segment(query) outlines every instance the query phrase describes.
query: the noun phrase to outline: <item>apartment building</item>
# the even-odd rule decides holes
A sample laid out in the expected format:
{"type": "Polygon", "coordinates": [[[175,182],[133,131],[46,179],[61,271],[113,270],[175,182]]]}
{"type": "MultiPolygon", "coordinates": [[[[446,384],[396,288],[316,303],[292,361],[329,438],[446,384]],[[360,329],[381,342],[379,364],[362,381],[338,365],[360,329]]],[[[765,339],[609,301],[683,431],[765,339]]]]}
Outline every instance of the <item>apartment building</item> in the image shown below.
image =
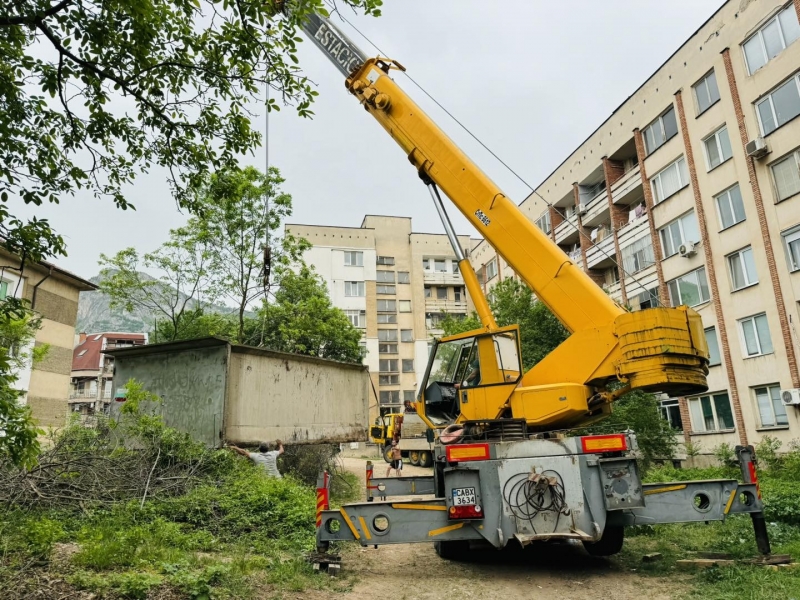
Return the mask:
{"type": "MultiPolygon", "coordinates": [[[[425,371],[432,336],[441,334],[440,324],[446,313],[458,317],[467,314],[467,297],[455,256],[445,234],[413,233],[411,219],[405,217],[366,215],[360,227],[345,227],[287,224],[286,231],[310,241],[311,247],[304,258],[326,282],[333,305],[344,310],[353,325],[363,331],[362,344],[378,398],[371,415],[399,410],[407,402],[413,401],[425,371]]],[[[459,236],[464,251],[468,253],[474,241],[467,236],[459,236]]]]}
{"type": "MultiPolygon", "coordinates": [[[[726,3],[578,147],[574,150],[520,206],[524,213],[619,303],[634,310],[655,306],[691,305],[702,316],[711,356],[708,392],[696,397],[662,399],[662,414],[679,432],[707,452],[719,444],[756,443],[766,434],[787,442],[800,437],[800,406],[785,405],[781,397],[798,398],[800,382],[798,371],[800,302],[800,118],[800,24],[800,2],[730,1],[726,3]]],[[[470,256],[476,271],[484,270],[484,285],[489,289],[501,279],[515,274],[485,241],[470,256]]]]}

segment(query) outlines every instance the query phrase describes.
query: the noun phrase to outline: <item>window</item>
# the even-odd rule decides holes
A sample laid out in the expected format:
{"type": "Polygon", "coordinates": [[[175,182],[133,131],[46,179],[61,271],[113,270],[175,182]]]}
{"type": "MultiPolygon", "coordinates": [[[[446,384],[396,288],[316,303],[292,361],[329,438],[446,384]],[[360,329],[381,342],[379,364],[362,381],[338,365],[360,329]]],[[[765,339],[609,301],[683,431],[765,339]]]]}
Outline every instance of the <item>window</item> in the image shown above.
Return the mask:
{"type": "Polygon", "coordinates": [[[642,134],[645,146],[646,154],[649,155],[677,134],[678,130],[675,114],[674,107],[670,106],[671,107],[643,130],[642,134]]]}
{"type": "Polygon", "coordinates": [[[668,287],[672,306],[686,305],[692,307],[708,301],[710,297],[707,281],[705,267],[700,268],[668,282],[668,287]]]}
{"type": "Polygon", "coordinates": [[[636,273],[656,263],[655,259],[651,236],[648,234],[647,236],[638,240],[626,247],[622,250],[623,267],[627,274],[631,274],[636,273]]]}
{"type": "Polygon", "coordinates": [[[486,280],[488,281],[494,278],[497,274],[497,263],[496,259],[492,259],[491,261],[487,263],[485,267],[486,271],[486,280]]]}
{"type": "Polygon", "coordinates": [[[800,153],[794,151],[792,154],[776,163],[771,166],[772,173],[778,198],[778,202],[784,200],[800,192],[800,153]]]}
{"type": "Polygon", "coordinates": [[[361,340],[360,342],[359,340],[359,348],[361,356],[362,359],[366,357],[368,353],[367,348],[366,342],[365,340],[361,340]]]}
{"type": "Polygon", "coordinates": [[[395,343],[379,343],[379,353],[384,354],[398,354],[398,345],[395,343]]]}
{"type": "Polygon", "coordinates": [[[9,284],[7,281],[1,280],[0,281],[0,300],[4,300],[7,297],[8,293],[8,288],[9,284]]]}
{"type": "Polygon", "coordinates": [[[776,129],[800,114],[800,93],[798,89],[798,75],[796,75],[780,86],[763,99],[756,103],[756,106],[762,134],[767,135],[776,129]]]}
{"type": "Polygon", "coordinates": [[[438,287],[437,290],[437,299],[442,300],[447,300],[448,296],[448,288],[446,287],[438,287]]]}
{"type": "MultiPolygon", "coordinates": [[[[426,316],[426,327],[430,329],[437,329],[445,318],[445,314],[439,313],[428,313],[426,316]]],[[[451,315],[455,318],[459,318],[459,316],[455,314],[451,315]]]]}
{"type": "Polygon", "coordinates": [[[661,417],[669,423],[672,429],[679,430],[683,429],[682,421],[680,411],[679,401],[676,399],[671,399],[667,400],[659,401],[659,410],[661,414],[661,417]]]}
{"type": "Polygon", "coordinates": [[[454,301],[456,302],[460,302],[465,301],[465,299],[464,288],[460,287],[455,287],[454,290],[454,301]]]}
{"type": "Polygon", "coordinates": [[[651,179],[651,183],[653,190],[655,205],[666,199],[684,187],[689,183],[685,159],[681,157],[657,174],[651,179]]]}
{"type": "Polygon", "coordinates": [[[377,270],[376,273],[376,281],[379,283],[395,283],[395,273],[392,271],[387,271],[377,270]]]}
{"type": "Polygon", "coordinates": [[[698,109],[698,115],[701,114],[720,99],[715,73],[713,70],[696,84],[693,87],[698,109]]]}
{"type": "Polygon", "coordinates": [[[378,329],[378,337],[379,341],[386,342],[396,342],[398,338],[398,333],[396,329],[378,329]]]}
{"type": "Polygon", "coordinates": [[[728,265],[732,286],[732,292],[758,283],[758,278],[756,272],[753,256],[752,247],[747,247],[727,257],[728,265]]]}
{"type": "Polygon", "coordinates": [[[377,324],[397,324],[397,314],[377,314],[377,324]]]}
{"type": "Polygon", "coordinates": [[[363,252],[357,251],[344,251],[344,266],[363,266],[363,252]]]}
{"type": "Polygon", "coordinates": [[[787,231],[782,234],[787,255],[789,269],[791,272],[800,270],[800,226],[796,226],[787,231]]]}
{"type": "Polygon", "coordinates": [[[430,286],[424,286],[424,297],[427,298],[431,298],[432,296],[432,289],[434,289],[430,286]]]}
{"type": "Polygon", "coordinates": [[[82,350],[78,355],[79,357],[85,355],[87,352],[87,350],[82,350]]]}
{"type": "Polygon", "coordinates": [[[639,310],[645,310],[643,309],[658,307],[660,303],[658,297],[658,288],[653,288],[637,295],[636,298],[639,304],[639,310]]]}
{"type": "Polygon", "coordinates": [[[396,294],[396,285],[376,285],[376,294],[383,295],[392,295],[396,294]]]}
{"type": "Polygon", "coordinates": [[[399,303],[399,312],[404,313],[410,313],[411,311],[411,301],[409,300],[400,300],[399,303]]]}
{"type": "Polygon", "coordinates": [[[402,362],[402,369],[404,373],[413,373],[414,371],[414,360],[412,359],[403,359],[402,362]]]}
{"type": "Polygon", "coordinates": [[[413,334],[413,330],[403,329],[405,330],[401,330],[401,341],[404,342],[413,342],[414,340],[413,334]]]}
{"type": "Polygon", "coordinates": [[[394,373],[398,372],[398,359],[379,359],[379,372],[394,373]]]}
{"type": "Polygon", "coordinates": [[[365,281],[357,282],[345,281],[345,296],[354,297],[365,297],[365,281]]]}
{"type": "Polygon", "coordinates": [[[396,404],[400,404],[400,390],[381,390],[379,393],[380,403],[385,405],[396,404]]]}
{"type": "Polygon", "coordinates": [[[678,252],[681,245],[687,242],[698,242],[700,239],[699,231],[694,211],[692,211],[673,221],[660,230],[660,234],[664,258],[672,256],[678,252]]]}
{"type": "Polygon", "coordinates": [[[709,171],[732,157],[732,152],[727,127],[725,126],[703,140],[709,171]]]}
{"type": "Polygon", "coordinates": [[[780,11],[776,16],[771,19],[742,45],[749,74],[752,74],[777,55],[800,36],[800,28],[794,6],[790,3],[788,7],[780,11]]]}
{"type": "Polygon", "coordinates": [[[379,375],[379,385],[399,385],[399,375],[379,375]]]}
{"type": "Polygon", "coordinates": [[[452,260],[452,270],[453,274],[459,274],[459,264],[457,260],[452,260]]]}
{"type": "Polygon", "coordinates": [[[402,284],[409,284],[410,282],[410,276],[409,272],[398,272],[397,275],[397,283],[402,284]]]}
{"type": "Polygon", "coordinates": [[[720,352],[715,327],[705,328],[705,335],[709,352],[709,366],[713,366],[721,364],[720,352]]]}
{"type": "Polygon", "coordinates": [[[734,422],[729,398],[727,392],[719,393],[692,398],[688,400],[692,424],[692,431],[699,432],[729,430],[734,429],[734,422]]]}
{"type": "Polygon", "coordinates": [[[377,256],[377,265],[388,266],[395,266],[395,261],[394,257],[388,256],[377,256]]]}
{"type": "Polygon", "coordinates": [[[769,386],[755,388],[754,392],[759,413],[762,427],[775,427],[788,425],[788,419],[785,406],[781,400],[779,385],[771,385],[769,386]]]}
{"type": "Polygon", "coordinates": [[[379,299],[377,302],[377,312],[389,312],[393,313],[396,312],[396,300],[383,300],[379,299]]]}
{"type": "Polygon", "coordinates": [[[738,183],[736,185],[715,197],[719,219],[722,229],[725,229],[745,220],[746,216],[745,213],[740,189],[738,183]]]}
{"type": "Polygon", "coordinates": [[[364,328],[366,319],[366,312],[357,310],[344,310],[345,313],[348,319],[354,327],[359,328],[364,328]]]}
{"type": "Polygon", "coordinates": [[[404,403],[409,402],[416,402],[416,392],[413,390],[404,390],[403,393],[403,399],[404,403]]]}
{"type": "Polygon", "coordinates": [[[773,350],[767,319],[765,314],[761,314],[739,320],[741,334],[743,339],[746,357],[750,357],[762,355],[771,354],[773,350]]]}
{"type": "Polygon", "coordinates": [[[545,233],[549,234],[551,230],[551,224],[549,211],[545,211],[539,219],[537,219],[535,223],[538,228],[545,233]]]}
{"type": "Polygon", "coordinates": [[[443,259],[436,259],[434,262],[434,268],[435,272],[440,273],[448,272],[447,271],[446,261],[443,259]]]}

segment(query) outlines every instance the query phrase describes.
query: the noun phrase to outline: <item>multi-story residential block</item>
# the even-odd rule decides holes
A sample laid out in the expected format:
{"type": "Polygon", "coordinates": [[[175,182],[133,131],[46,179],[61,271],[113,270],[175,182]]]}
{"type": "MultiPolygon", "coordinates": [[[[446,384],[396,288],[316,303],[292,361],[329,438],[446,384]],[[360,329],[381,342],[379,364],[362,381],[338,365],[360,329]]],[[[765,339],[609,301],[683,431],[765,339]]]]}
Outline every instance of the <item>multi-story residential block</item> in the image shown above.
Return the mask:
{"type": "MultiPolygon", "coordinates": [[[[661,412],[685,437],[708,451],[720,444],[754,443],[767,433],[785,443],[800,436],[800,406],[783,404],[781,390],[798,397],[800,342],[800,123],[800,30],[800,2],[767,1],[726,3],[546,178],[520,206],[524,213],[616,300],[634,310],[655,306],[690,305],[702,315],[711,356],[708,392],[695,397],[663,399],[661,412]]],[[[470,257],[488,289],[503,277],[515,275],[485,241],[470,257]]]]}
{"type": "Polygon", "coordinates": [[[42,427],[59,427],[65,425],[67,416],[74,331],[77,315],[79,292],[98,289],[96,285],[48,262],[26,262],[20,271],[20,258],[0,248],[0,302],[8,297],[24,298],[29,301],[29,305],[41,318],[41,327],[36,333],[34,345],[48,345],[48,350],[43,360],[29,365],[18,373],[17,387],[24,392],[19,401],[30,406],[33,416],[42,427]]]}
{"type": "MultiPolygon", "coordinates": [[[[327,283],[333,305],[345,311],[352,323],[363,331],[363,346],[377,396],[376,406],[382,412],[397,411],[406,402],[413,401],[427,364],[428,348],[433,335],[441,335],[440,322],[447,313],[459,317],[467,314],[467,297],[455,256],[445,234],[413,233],[410,217],[366,215],[360,227],[340,227],[287,224],[286,231],[310,241],[311,247],[304,258],[327,283]]],[[[470,251],[473,241],[467,236],[460,236],[459,241],[466,253],[470,251]]]]}
{"type": "Polygon", "coordinates": [[[88,334],[82,331],[77,337],[72,357],[71,385],[69,403],[71,412],[90,417],[99,414],[107,414],[111,398],[114,370],[114,359],[104,351],[148,344],[148,333],[120,333],[108,332],[88,334]]]}

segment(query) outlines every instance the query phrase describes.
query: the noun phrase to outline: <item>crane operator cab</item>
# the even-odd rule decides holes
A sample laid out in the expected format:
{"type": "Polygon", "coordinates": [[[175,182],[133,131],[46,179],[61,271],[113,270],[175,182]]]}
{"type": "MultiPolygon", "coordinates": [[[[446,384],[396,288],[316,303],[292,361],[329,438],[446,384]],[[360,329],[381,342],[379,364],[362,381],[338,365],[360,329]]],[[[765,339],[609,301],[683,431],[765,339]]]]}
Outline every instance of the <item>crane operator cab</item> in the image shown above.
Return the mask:
{"type": "Polygon", "coordinates": [[[473,331],[436,340],[431,351],[421,396],[418,400],[417,410],[421,417],[433,428],[441,428],[452,423],[486,418],[486,414],[501,416],[508,407],[508,401],[522,374],[518,327],[514,325],[488,333],[484,330],[473,331]]]}

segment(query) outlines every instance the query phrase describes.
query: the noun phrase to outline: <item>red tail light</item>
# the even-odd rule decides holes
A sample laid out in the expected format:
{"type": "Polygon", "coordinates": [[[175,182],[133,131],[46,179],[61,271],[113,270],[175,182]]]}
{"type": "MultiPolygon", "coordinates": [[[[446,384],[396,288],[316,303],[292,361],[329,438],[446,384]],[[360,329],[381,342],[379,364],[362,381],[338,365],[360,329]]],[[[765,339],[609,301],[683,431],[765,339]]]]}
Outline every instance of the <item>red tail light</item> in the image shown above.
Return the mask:
{"type": "Polygon", "coordinates": [[[614,434],[612,435],[602,435],[581,437],[582,452],[586,453],[603,453],[624,451],[627,450],[627,436],[624,434],[614,434]]]}
{"type": "Polygon", "coordinates": [[[448,515],[450,519],[456,520],[473,519],[484,519],[484,514],[481,506],[475,505],[465,505],[461,506],[450,506],[448,515]]]}

